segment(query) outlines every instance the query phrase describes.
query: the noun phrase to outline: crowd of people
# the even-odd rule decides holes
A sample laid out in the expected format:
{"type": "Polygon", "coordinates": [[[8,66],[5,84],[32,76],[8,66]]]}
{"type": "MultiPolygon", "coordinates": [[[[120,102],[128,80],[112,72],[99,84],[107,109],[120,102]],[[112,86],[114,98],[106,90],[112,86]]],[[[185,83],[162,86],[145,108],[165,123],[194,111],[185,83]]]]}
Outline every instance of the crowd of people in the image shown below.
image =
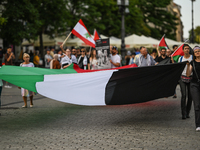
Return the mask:
{"type": "MultiPolygon", "coordinates": [[[[181,111],[182,119],[190,118],[190,113],[192,102],[194,103],[195,117],[196,131],[200,131],[200,69],[200,47],[196,46],[192,51],[188,44],[184,44],[183,49],[184,55],[179,58],[178,62],[188,61],[188,62],[184,69],[180,78],[179,83],[181,91],[181,111]]],[[[44,59],[45,68],[50,69],[65,69],[74,63],[78,65],[81,69],[88,70],[98,70],[98,59],[96,50],[94,49],[88,52],[85,48],[81,48],[64,49],[62,45],[61,45],[59,50],[56,53],[54,48],[46,49],[46,53],[44,59]]],[[[143,46],[140,47],[139,51],[132,52],[128,51],[125,57],[125,64],[128,65],[135,64],[139,67],[146,66],[151,66],[156,65],[160,63],[166,59],[170,59],[170,63],[176,63],[171,57],[172,52],[176,50],[179,46],[175,45],[173,47],[173,51],[164,48],[158,49],[154,49],[150,55],[147,49],[143,46]]],[[[38,67],[41,63],[38,50],[34,54],[30,54],[24,53],[23,58],[24,62],[19,65],[22,67],[38,67]],[[30,61],[32,59],[33,63],[30,61]]],[[[121,66],[122,62],[121,55],[118,54],[118,48],[115,46],[110,46],[110,68],[116,68],[121,66]]],[[[27,108],[27,97],[31,98],[30,99],[30,107],[33,107],[33,97],[34,93],[25,89],[21,88],[21,94],[23,98],[24,102],[23,108],[27,108]]],[[[7,52],[4,57],[5,65],[13,65],[13,60],[16,58],[12,51],[11,47],[7,47],[7,52]]],[[[6,82],[5,88],[11,88],[11,86],[6,82]]],[[[0,80],[0,87],[4,86],[0,80]]],[[[173,98],[177,97],[175,92],[173,98]]],[[[1,56],[1,49],[0,51],[0,58],[1,56]]]]}

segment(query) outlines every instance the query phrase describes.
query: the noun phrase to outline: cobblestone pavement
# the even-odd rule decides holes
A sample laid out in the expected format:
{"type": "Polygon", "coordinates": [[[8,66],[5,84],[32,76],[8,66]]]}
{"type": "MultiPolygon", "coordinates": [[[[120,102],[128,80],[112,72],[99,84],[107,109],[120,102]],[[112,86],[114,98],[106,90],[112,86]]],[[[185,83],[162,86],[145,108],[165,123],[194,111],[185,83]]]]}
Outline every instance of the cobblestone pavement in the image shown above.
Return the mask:
{"type": "Polygon", "coordinates": [[[36,149],[47,150],[51,149],[56,150],[64,149],[69,150],[90,150],[99,150],[103,149],[108,150],[163,150],[169,149],[176,150],[200,150],[200,133],[195,131],[194,116],[193,106],[190,119],[182,120],[180,110],[180,90],[178,85],[177,88],[178,98],[174,99],[171,97],[148,102],[147,103],[121,106],[88,107],[84,106],[80,106],[63,103],[49,99],[38,94],[34,98],[34,108],[21,108],[23,101],[18,88],[14,86],[12,89],[7,89],[3,88],[2,95],[2,109],[0,109],[0,150],[8,149],[15,150],[27,150],[36,149]]]}

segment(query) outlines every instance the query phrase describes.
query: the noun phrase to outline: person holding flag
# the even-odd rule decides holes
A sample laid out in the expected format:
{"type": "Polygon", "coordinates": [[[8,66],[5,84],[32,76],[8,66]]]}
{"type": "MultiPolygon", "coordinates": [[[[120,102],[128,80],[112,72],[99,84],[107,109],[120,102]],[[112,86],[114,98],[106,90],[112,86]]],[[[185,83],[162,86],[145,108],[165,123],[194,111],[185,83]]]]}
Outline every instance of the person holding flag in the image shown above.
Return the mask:
{"type": "Polygon", "coordinates": [[[191,76],[192,74],[192,79],[190,84],[191,96],[194,103],[195,119],[196,131],[200,132],[200,48],[199,46],[195,46],[193,50],[193,60],[189,63],[188,61],[187,65],[187,69],[186,73],[187,77],[191,76]]]}
{"type": "MultiPolygon", "coordinates": [[[[179,82],[180,87],[181,91],[181,107],[182,119],[190,118],[189,114],[191,109],[192,102],[190,90],[190,83],[191,77],[189,76],[188,78],[186,75],[187,67],[186,65],[182,73],[181,78],[179,82]],[[186,96],[187,98],[187,103],[186,100],[186,96]]],[[[193,56],[189,54],[190,50],[190,48],[188,44],[184,44],[182,48],[182,50],[184,53],[184,55],[180,57],[179,58],[178,62],[182,62],[186,61],[191,62],[193,57],[193,56]]]]}
{"type": "Polygon", "coordinates": [[[72,33],[79,38],[84,42],[85,42],[85,44],[92,46],[94,49],[95,47],[95,42],[93,38],[92,38],[90,33],[89,32],[81,19],[79,21],[73,29],[71,33],[72,33]]]}

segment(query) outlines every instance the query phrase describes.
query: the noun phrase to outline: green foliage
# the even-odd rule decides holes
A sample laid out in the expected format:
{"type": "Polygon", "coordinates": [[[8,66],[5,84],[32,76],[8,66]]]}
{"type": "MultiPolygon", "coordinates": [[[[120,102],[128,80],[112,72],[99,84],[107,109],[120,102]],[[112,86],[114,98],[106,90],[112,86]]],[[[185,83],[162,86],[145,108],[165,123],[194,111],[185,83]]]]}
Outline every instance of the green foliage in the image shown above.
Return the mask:
{"type": "Polygon", "coordinates": [[[6,18],[0,17],[0,26],[3,26],[1,25],[6,24],[7,20],[6,18]]]}
{"type": "Polygon", "coordinates": [[[37,19],[39,15],[39,14],[32,3],[31,4],[30,0],[4,0],[3,2],[2,0],[0,4],[3,8],[1,12],[2,12],[2,18],[6,18],[6,21],[0,26],[1,28],[0,38],[2,38],[8,43],[10,43],[18,45],[20,44],[22,39],[24,38],[28,39],[35,38],[36,32],[37,32],[37,28],[40,26],[40,22],[37,19]]]}
{"type": "Polygon", "coordinates": [[[175,22],[177,18],[174,15],[167,11],[167,6],[170,4],[171,0],[141,0],[139,6],[141,10],[144,17],[144,21],[146,25],[146,26],[151,32],[151,36],[155,38],[159,38],[166,34],[168,38],[175,39],[176,24],[175,22]]]}
{"type": "MultiPolygon", "coordinates": [[[[197,26],[194,30],[194,43],[200,43],[200,26],[197,26]]],[[[192,30],[190,30],[189,33],[189,39],[191,39],[192,35],[192,30]]]]}
{"type": "MultiPolygon", "coordinates": [[[[2,38],[10,44],[14,44],[19,45],[22,39],[36,39],[40,35],[44,33],[49,35],[50,37],[54,37],[56,35],[63,34],[67,31],[71,31],[80,18],[82,19],[89,31],[92,35],[95,27],[99,33],[108,36],[112,36],[121,37],[121,15],[118,8],[117,4],[117,0],[33,0],[35,1],[27,0],[1,0],[0,5],[3,9],[0,10],[2,14],[0,18],[0,38],[2,38]]],[[[175,33],[176,25],[175,21],[176,19],[173,15],[166,11],[166,7],[170,4],[171,0],[129,0],[129,9],[130,13],[125,14],[125,28],[126,36],[134,33],[140,35],[142,34],[145,35],[160,39],[164,33],[170,38],[175,39],[175,33]],[[150,26],[150,21],[155,27],[150,26]]]]}
{"type": "Polygon", "coordinates": [[[39,14],[38,19],[41,23],[40,28],[38,28],[38,34],[44,33],[49,35],[49,36],[53,37],[55,33],[62,33],[67,30],[67,22],[69,14],[65,6],[65,1],[63,0],[38,0],[33,2],[35,6],[35,8],[38,12],[39,14]]]}

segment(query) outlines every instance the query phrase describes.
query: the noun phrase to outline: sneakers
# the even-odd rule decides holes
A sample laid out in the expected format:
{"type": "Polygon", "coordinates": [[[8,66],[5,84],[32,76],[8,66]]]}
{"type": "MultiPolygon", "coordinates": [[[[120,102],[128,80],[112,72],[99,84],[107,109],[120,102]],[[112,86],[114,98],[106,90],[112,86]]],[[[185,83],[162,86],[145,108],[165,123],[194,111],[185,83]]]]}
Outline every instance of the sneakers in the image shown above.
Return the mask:
{"type": "Polygon", "coordinates": [[[27,108],[27,106],[25,105],[23,105],[22,108],[27,108]]]}
{"type": "Polygon", "coordinates": [[[197,127],[196,130],[198,132],[200,132],[200,127],[197,127]]]}
{"type": "Polygon", "coordinates": [[[30,105],[31,109],[33,106],[34,105],[30,105]]]}

